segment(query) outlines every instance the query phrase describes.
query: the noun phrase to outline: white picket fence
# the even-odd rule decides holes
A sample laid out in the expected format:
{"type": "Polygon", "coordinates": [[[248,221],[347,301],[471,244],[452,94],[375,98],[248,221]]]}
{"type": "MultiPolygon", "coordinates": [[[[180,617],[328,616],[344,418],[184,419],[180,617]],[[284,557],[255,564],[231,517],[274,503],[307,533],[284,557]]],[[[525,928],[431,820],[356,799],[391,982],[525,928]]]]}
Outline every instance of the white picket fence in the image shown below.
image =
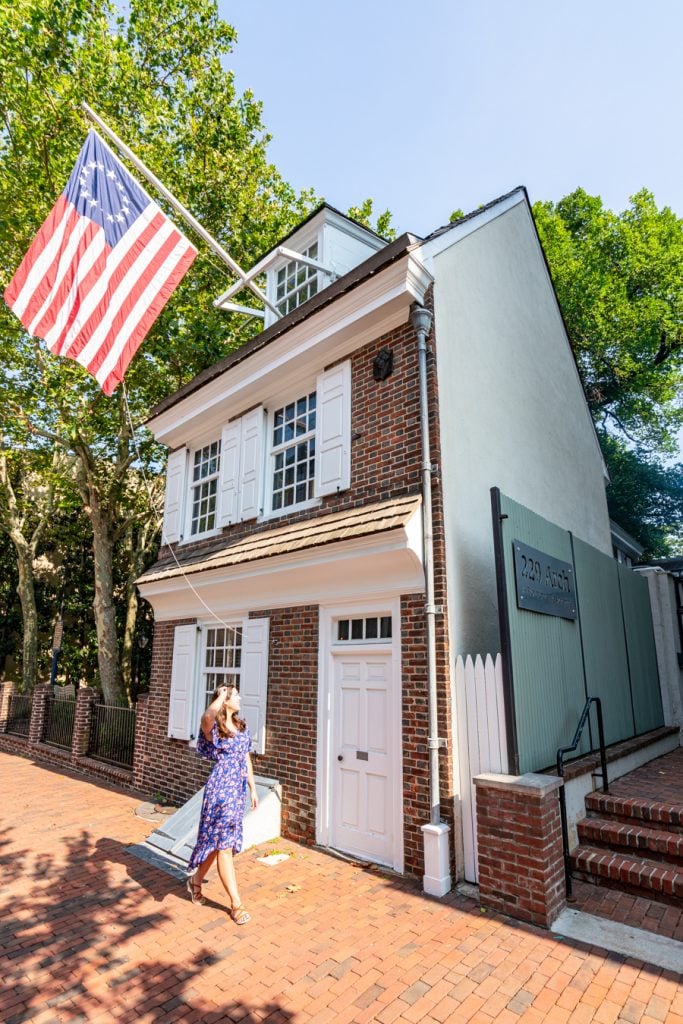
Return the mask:
{"type": "Polygon", "coordinates": [[[458,741],[463,838],[466,880],[473,882],[478,881],[477,835],[476,828],[476,797],[473,777],[482,773],[508,774],[507,742],[502,679],[502,655],[477,655],[458,656],[455,667],[455,719],[454,728],[458,741]]]}

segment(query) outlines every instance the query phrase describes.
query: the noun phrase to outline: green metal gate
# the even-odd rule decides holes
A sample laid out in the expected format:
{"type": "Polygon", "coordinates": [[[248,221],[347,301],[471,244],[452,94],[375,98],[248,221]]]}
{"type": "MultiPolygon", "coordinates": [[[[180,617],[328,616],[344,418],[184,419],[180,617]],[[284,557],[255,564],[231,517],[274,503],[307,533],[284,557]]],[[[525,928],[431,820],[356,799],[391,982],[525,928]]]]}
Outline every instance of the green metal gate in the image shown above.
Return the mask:
{"type": "MultiPolygon", "coordinates": [[[[557,749],[570,742],[587,698],[594,695],[602,699],[606,743],[611,744],[663,725],[663,716],[647,582],[627,567],[492,488],[492,502],[507,718],[510,769],[519,772],[538,771],[555,763],[557,749]],[[530,581],[520,584],[520,560],[531,565],[530,581]],[[554,589],[543,585],[552,577],[554,589]],[[535,603],[531,611],[524,601],[535,603]]],[[[597,738],[586,735],[577,753],[586,753],[597,745],[597,738]]]]}

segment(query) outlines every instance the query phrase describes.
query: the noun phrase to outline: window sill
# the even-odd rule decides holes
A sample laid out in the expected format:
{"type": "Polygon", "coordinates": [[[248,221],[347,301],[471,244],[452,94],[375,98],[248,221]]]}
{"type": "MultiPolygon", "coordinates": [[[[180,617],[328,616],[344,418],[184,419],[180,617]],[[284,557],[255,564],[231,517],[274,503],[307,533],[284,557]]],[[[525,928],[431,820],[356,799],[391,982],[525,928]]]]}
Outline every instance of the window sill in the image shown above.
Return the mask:
{"type": "Polygon", "coordinates": [[[320,507],[322,504],[322,498],[312,498],[305,502],[295,505],[261,514],[256,521],[260,523],[282,518],[287,515],[320,507]]]}
{"type": "Polygon", "coordinates": [[[199,534],[192,535],[191,537],[184,538],[178,541],[178,546],[185,546],[214,537],[219,536],[222,531],[218,528],[199,534]]]}

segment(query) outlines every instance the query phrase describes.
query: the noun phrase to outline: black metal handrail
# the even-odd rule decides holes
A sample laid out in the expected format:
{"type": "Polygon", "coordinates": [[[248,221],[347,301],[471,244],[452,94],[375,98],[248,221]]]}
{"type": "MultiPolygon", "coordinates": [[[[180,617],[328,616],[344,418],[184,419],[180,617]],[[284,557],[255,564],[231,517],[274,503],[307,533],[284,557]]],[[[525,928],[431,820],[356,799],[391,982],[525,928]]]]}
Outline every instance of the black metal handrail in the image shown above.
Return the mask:
{"type": "MultiPolygon", "coordinates": [[[[601,771],[592,775],[600,774],[603,780],[602,787],[603,792],[608,792],[608,781],[601,699],[597,697],[589,697],[584,707],[571,745],[557,750],[557,775],[564,780],[564,755],[575,751],[579,744],[582,733],[589,716],[591,704],[595,703],[597,714],[599,745],[601,764],[601,771]]],[[[566,895],[568,899],[572,897],[572,883],[569,850],[568,829],[566,807],[565,789],[564,784],[560,787],[559,796],[563,844],[566,895]]]]}

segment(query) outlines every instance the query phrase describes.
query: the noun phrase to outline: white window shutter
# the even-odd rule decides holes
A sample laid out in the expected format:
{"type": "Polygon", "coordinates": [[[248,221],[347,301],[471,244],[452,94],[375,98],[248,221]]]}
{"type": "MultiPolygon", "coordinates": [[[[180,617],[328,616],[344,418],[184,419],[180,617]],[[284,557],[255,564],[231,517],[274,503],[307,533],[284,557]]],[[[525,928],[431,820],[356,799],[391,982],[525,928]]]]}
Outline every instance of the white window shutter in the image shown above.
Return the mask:
{"type": "Polygon", "coordinates": [[[245,414],[242,418],[241,457],[239,497],[240,519],[247,520],[255,518],[260,514],[262,501],[261,497],[263,473],[264,419],[264,407],[258,407],[245,414]]]}
{"type": "Polygon", "coordinates": [[[174,634],[174,640],[169,708],[168,734],[171,738],[186,740],[191,738],[196,731],[191,720],[195,674],[196,668],[197,628],[195,624],[176,626],[174,634]]]}
{"type": "Polygon", "coordinates": [[[218,525],[223,528],[239,521],[239,485],[241,452],[242,420],[238,419],[228,424],[222,431],[221,444],[221,454],[220,487],[218,525]]]}
{"type": "Polygon", "coordinates": [[[265,750],[268,671],[269,618],[253,618],[244,620],[243,627],[242,658],[242,671],[240,687],[241,703],[241,714],[245,718],[251,734],[255,753],[262,754],[265,750]]]}
{"type": "Polygon", "coordinates": [[[183,517],[186,495],[187,451],[185,447],[169,453],[167,465],[165,498],[162,543],[174,543],[182,539],[183,517]]]}
{"type": "Polygon", "coordinates": [[[322,496],[346,489],[350,486],[350,432],[351,410],[351,362],[347,361],[319,375],[317,381],[316,465],[315,470],[315,496],[322,496]]]}

